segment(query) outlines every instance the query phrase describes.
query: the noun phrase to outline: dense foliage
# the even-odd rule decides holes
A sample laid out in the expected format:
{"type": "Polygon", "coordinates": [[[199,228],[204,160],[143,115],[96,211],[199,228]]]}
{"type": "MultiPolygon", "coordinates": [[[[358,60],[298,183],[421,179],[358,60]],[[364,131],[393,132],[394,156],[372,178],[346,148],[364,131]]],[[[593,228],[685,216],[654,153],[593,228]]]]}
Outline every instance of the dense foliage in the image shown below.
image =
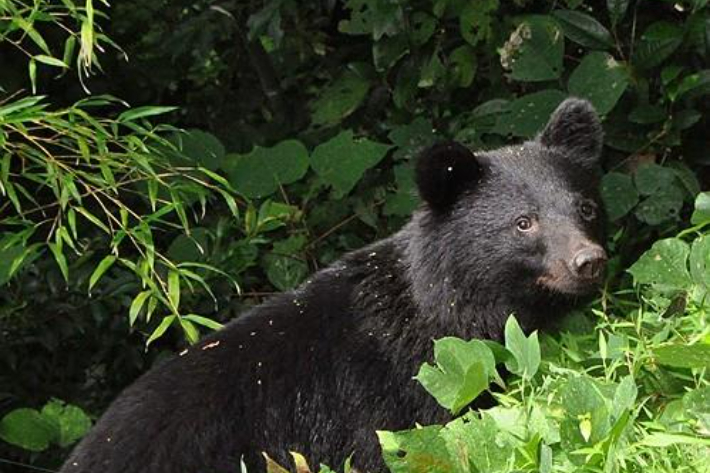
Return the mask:
{"type": "Polygon", "coordinates": [[[477,149],[532,137],[567,94],[588,98],[604,116],[607,172],[602,188],[609,219],[609,247],[613,256],[602,298],[577,315],[561,335],[526,338],[512,327],[505,346],[449,340],[437,342],[438,367],[423,368],[419,380],[446,407],[457,413],[496,378],[499,406],[482,413],[469,412],[448,425],[380,435],[392,471],[638,471],[700,471],[708,462],[708,361],[707,296],[710,251],[707,234],[710,155],[710,7],[707,0],[575,0],[555,1],[444,0],[248,1],[126,0],[110,8],[105,1],[0,0],[0,447],[1,468],[11,464],[53,468],[116,393],[163,354],[191,341],[274,292],[295,287],[310,273],[347,251],[395,231],[417,205],[411,174],[413,156],[439,138],[455,138],[477,149]],[[514,375],[504,383],[495,376],[492,359],[505,364],[514,375]],[[461,377],[438,379],[440,367],[461,377]],[[470,455],[467,445],[485,446],[470,455]]]}

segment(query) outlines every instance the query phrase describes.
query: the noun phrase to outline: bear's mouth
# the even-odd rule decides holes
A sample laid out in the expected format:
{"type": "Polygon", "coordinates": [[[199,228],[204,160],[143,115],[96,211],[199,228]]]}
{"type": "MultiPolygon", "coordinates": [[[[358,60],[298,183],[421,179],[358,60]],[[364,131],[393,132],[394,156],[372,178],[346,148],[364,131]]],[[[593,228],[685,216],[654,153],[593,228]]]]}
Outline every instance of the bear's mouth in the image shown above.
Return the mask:
{"type": "Polygon", "coordinates": [[[592,294],[599,289],[604,278],[604,271],[600,272],[591,277],[581,277],[570,272],[564,263],[561,262],[555,265],[547,272],[536,279],[536,284],[549,291],[562,294],[574,296],[586,296],[592,294]]]}

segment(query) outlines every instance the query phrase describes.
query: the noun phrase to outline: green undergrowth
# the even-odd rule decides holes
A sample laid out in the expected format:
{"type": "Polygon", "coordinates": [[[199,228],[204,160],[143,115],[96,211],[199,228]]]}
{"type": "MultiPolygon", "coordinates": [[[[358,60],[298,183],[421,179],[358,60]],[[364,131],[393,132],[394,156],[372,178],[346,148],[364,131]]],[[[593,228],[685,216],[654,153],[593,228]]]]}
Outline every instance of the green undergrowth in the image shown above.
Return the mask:
{"type": "MultiPolygon", "coordinates": [[[[506,324],[504,346],[490,341],[444,338],[435,342],[435,362],[423,365],[416,379],[454,418],[445,425],[431,425],[398,432],[378,431],[385,462],[392,473],[605,472],[710,472],[710,383],[707,374],[710,363],[710,332],[707,301],[710,288],[710,222],[709,193],[699,194],[691,227],[672,238],[660,240],[627,270],[633,277],[635,287],[607,291],[588,308],[570,316],[559,334],[524,334],[513,315],[506,324]],[[497,401],[496,407],[478,410],[466,407],[484,391],[490,391],[497,401]],[[499,373],[502,366],[510,375],[502,378],[499,373]]],[[[311,472],[300,456],[294,455],[297,473],[311,472]]],[[[283,473],[287,470],[270,461],[268,473],[283,473]]],[[[321,465],[320,473],[331,472],[330,468],[321,465]]]]}

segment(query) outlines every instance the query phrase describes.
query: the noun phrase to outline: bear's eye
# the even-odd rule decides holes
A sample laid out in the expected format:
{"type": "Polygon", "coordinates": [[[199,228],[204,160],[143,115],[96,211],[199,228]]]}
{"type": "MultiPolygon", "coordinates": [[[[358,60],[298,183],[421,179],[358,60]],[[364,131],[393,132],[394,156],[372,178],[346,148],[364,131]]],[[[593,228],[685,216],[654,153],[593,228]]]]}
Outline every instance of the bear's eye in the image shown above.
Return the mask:
{"type": "Polygon", "coordinates": [[[589,201],[584,201],[579,205],[579,210],[582,217],[587,220],[592,220],[596,218],[597,212],[596,206],[593,202],[589,201]]]}
{"type": "Polygon", "coordinates": [[[533,223],[531,218],[527,216],[522,216],[517,219],[516,220],[516,227],[518,231],[523,232],[528,232],[533,229],[533,223]]]}

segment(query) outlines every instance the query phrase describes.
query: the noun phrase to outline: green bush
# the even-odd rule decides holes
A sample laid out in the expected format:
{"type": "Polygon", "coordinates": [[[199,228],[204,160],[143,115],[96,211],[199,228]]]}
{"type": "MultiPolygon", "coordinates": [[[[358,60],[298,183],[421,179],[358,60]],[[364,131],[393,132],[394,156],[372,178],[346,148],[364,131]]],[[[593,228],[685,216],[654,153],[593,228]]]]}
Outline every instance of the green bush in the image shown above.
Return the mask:
{"type": "MultiPolygon", "coordinates": [[[[685,350],[675,345],[682,340],[703,353],[706,340],[703,271],[704,229],[709,172],[710,12],[707,0],[651,1],[348,0],[339,2],[162,0],[151,2],[125,0],[110,10],[104,1],[0,0],[0,373],[0,439],[42,454],[0,442],[0,460],[55,467],[71,439],[61,425],[85,426],[74,405],[97,416],[115,394],[160,356],[196,339],[272,292],[294,288],[309,274],[346,252],[398,229],[418,204],[412,177],[413,157],[437,139],[454,138],[476,149],[533,137],[562,99],[571,94],[589,99],[604,116],[607,172],[601,188],[609,219],[610,272],[601,301],[584,311],[587,329],[540,338],[541,360],[536,369],[537,341],[518,337],[513,374],[495,412],[466,414],[452,425],[384,436],[386,451],[430,438],[444,448],[468,421],[501,435],[501,447],[516,450],[509,466],[521,469],[578,468],[631,470],[644,467],[690,470],[708,434],[691,394],[707,385],[704,368],[662,364],[685,350]],[[565,421],[562,393],[578,382],[602,393],[588,402],[608,406],[614,389],[638,389],[626,412],[609,411],[565,421]],[[575,434],[557,441],[525,420],[525,431],[509,431],[496,416],[533,415],[575,434]],[[668,419],[678,419],[680,434],[697,440],[679,441],[668,419]],[[654,453],[646,441],[649,437],[668,445],[654,453]],[[635,294],[632,278],[654,288],[635,294]],[[658,280],[656,258],[669,263],[658,280]],[[631,266],[658,239],[652,250],[631,266]]],[[[447,392],[446,408],[457,410],[488,385],[488,377],[469,392],[447,392]]],[[[438,370],[430,366],[419,376],[426,387],[438,370]]],[[[468,458],[474,468],[497,471],[481,459],[468,458]]],[[[463,350],[484,350],[481,344],[469,342],[463,350]]]]}

